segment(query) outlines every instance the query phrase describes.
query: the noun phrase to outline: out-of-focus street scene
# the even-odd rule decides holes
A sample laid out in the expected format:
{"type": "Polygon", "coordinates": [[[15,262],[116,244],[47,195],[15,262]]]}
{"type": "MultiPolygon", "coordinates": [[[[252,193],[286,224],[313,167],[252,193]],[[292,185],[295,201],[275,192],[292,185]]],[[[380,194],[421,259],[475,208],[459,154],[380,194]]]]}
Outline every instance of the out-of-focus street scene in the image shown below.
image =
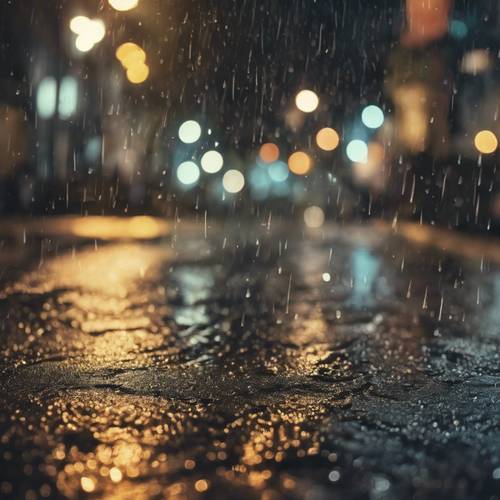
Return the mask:
{"type": "Polygon", "coordinates": [[[304,499],[309,500],[500,499],[500,175],[498,171],[500,126],[500,0],[440,0],[53,0],[5,0],[0,6],[0,498],[125,498],[304,499]]]}

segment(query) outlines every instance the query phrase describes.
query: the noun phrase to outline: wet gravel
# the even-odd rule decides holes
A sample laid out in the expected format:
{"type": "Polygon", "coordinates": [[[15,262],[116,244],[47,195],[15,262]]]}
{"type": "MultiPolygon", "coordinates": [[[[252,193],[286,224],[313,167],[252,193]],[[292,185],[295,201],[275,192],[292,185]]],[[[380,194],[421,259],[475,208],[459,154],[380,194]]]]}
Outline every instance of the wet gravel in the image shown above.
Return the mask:
{"type": "Polygon", "coordinates": [[[500,498],[500,268],[484,258],[468,259],[413,245],[370,226],[362,228],[326,227],[313,233],[294,228],[240,226],[239,230],[180,223],[169,237],[152,242],[79,240],[31,237],[16,246],[5,239],[0,246],[0,498],[84,497],[109,498],[226,498],[387,499],[500,498]]]}

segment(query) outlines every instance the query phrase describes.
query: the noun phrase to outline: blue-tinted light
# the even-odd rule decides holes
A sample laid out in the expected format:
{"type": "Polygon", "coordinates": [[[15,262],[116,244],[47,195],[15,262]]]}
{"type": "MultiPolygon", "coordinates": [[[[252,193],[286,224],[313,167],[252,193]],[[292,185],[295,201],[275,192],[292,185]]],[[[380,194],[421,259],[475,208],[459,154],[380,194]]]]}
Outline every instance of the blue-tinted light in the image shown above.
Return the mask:
{"type": "Polygon", "coordinates": [[[368,155],[368,149],[367,145],[363,140],[356,139],[349,142],[346,148],[346,152],[347,156],[352,162],[361,163],[366,163],[368,155]]]}
{"type": "Polygon", "coordinates": [[[384,122],[384,114],[381,108],[375,105],[369,105],[363,110],[362,115],[362,120],[363,124],[369,128],[375,129],[380,127],[384,122]]]}
{"type": "Polygon", "coordinates": [[[51,118],[54,114],[56,109],[57,87],[56,79],[52,77],[44,77],[41,81],[38,87],[36,99],[37,111],[39,116],[44,119],[51,118]]]}
{"type": "Polygon", "coordinates": [[[186,161],[177,166],[177,177],[180,183],[184,185],[189,186],[195,184],[199,179],[200,175],[200,171],[198,166],[194,162],[190,161],[186,161]]]}

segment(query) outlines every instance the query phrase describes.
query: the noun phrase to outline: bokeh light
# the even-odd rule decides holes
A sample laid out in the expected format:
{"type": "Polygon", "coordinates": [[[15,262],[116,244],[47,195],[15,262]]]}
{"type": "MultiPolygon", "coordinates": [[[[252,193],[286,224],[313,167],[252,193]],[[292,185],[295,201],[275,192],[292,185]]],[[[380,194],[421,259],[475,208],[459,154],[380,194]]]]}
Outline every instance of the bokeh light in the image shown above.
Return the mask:
{"type": "Polygon", "coordinates": [[[89,21],[89,18],[85,16],[74,16],[70,21],[70,30],[74,33],[78,35],[83,33],[85,30],[89,21]]]}
{"type": "Polygon", "coordinates": [[[453,38],[458,39],[462,39],[466,37],[468,33],[468,28],[466,24],[462,21],[460,20],[452,20],[449,24],[449,32],[453,38]]]}
{"type": "Polygon", "coordinates": [[[181,141],[187,144],[192,144],[199,140],[201,136],[201,126],[197,121],[193,120],[188,120],[182,124],[179,128],[178,135],[181,141]]]}
{"type": "Polygon", "coordinates": [[[198,180],[200,176],[200,171],[198,166],[194,162],[190,161],[186,161],[182,163],[177,167],[177,177],[180,182],[185,185],[190,185],[195,184],[198,180]]]}
{"type": "Polygon", "coordinates": [[[240,192],[243,188],[245,184],[245,179],[243,175],[240,171],[233,169],[226,171],[223,177],[223,181],[222,182],[224,190],[229,193],[234,194],[240,192]]]}
{"type": "Polygon", "coordinates": [[[353,162],[362,163],[366,163],[368,154],[368,148],[367,144],[362,140],[356,139],[349,142],[346,149],[346,153],[348,158],[353,162]]]}
{"type": "Polygon", "coordinates": [[[384,122],[384,114],[381,108],[375,105],[366,106],[362,112],[362,121],[365,126],[369,128],[374,129],[378,128],[382,126],[384,122]]]}
{"type": "Polygon", "coordinates": [[[78,103],[78,84],[75,78],[71,76],[65,76],[61,81],[59,92],[58,108],[59,114],[62,119],[68,119],[76,112],[78,103]]]}
{"type": "Polygon", "coordinates": [[[295,102],[298,109],[306,113],[310,113],[316,110],[319,104],[319,99],[316,93],[310,90],[305,89],[301,91],[296,95],[295,102]]]}
{"type": "Polygon", "coordinates": [[[462,59],[461,66],[461,70],[462,72],[474,75],[488,71],[492,65],[492,59],[490,55],[490,51],[487,49],[475,49],[469,51],[464,54],[462,59]]]}
{"type": "Polygon", "coordinates": [[[297,175],[305,175],[311,170],[312,166],[312,159],[306,153],[301,151],[298,151],[291,154],[288,160],[288,165],[291,172],[297,175]]]}
{"type": "Polygon", "coordinates": [[[57,87],[56,79],[52,77],[44,77],[38,86],[36,98],[37,112],[40,117],[44,119],[48,119],[54,115],[56,109],[57,87]]]}
{"type": "Polygon", "coordinates": [[[146,52],[139,46],[132,42],[127,42],[120,45],[117,49],[115,53],[116,56],[126,70],[127,79],[134,84],[139,84],[144,82],[148,77],[150,72],[149,67],[146,63],[146,52]]]}
{"type": "Polygon", "coordinates": [[[311,206],[306,208],[304,212],[304,221],[307,227],[314,229],[322,226],[324,222],[325,218],[324,212],[320,207],[316,206],[311,206]]]}
{"type": "Polygon", "coordinates": [[[374,179],[381,174],[383,168],[385,153],[383,145],[377,142],[371,142],[368,146],[367,158],[365,162],[355,162],[353,168],[353,174],[354,178],[358,184],[373,184],[374,179]]]}
{"type": "Polygon", "coordinates": [[[149,67],[144,63],[139,62],[135,64],[128,68],[126,74],[129,81],[134,84],[139,84],[144,82],[148,78],[149,74],[149,67]]]}
{"type": "Polygon", "coordinates": [[[279,158],[280,152],[279,148],[276,144],[272,143],[267,143],[262,145],[259,152],[259,156],[261,160],[265,163],[271,163],[277,161],[279,158]]]}
{"type": "Polygon", "coordinates": [[[325,151],[332,151],[338,147],[340,140],[338,133],[334,129],[329,127],[325,127],[318,132],[316,136],[316,142],[319,148],[325,151]]]}
{"type": "Polygon", "coordinates": [[[90,19],[85,16],[76,16],[70,20],[70,30],[77,35],[75,42],[75,47],[81,52],[88,52],[105,37],[105,25],[103,21],[99,19],[90,19]]]}
{"type": "Polygon", "coordinates": [[[205,153],[204,154],[201,159],[201,166],[204,171],[208,173],[213,174],[218,172],[222,169],[224,161],[222,156],[219,152],[214,150],[210,150],[205,153]]]}
{"type": "Polygon", "coordinates": [[[139,0],[108,0],[110,6],[119,11],[128,11],[138,6],[139,0]]]}
{"type": "Polygon", "coordinates": [[[145,62],[146,58],[146,53],[141,47],[136,44],[132,42],[125,42],[118,47],[115,54],[117,58],[126,69],[132,66],[136,63],[145,62]]]}
{"type": "Polygon", "coordinates": [[[88,37],[81,35],[80,35],[76,38],[75,42],[75,46],[79,52],[87,52],[91,50],[94,46],[95,45],[92,39],[88,37]]]}
{"type": "Polygon", "coordinates": [[[259,200],[263,200],[268,196],[270,191],[271,183],[268,172],[266,168],[260,165],[255,165],[250,171],[248,178],[253,198],[259,200]]]}
{"type": "Polygon", "coordinates": [[[268,169],[269,177],[275,182],[285,182],[289,175],[289,171],[287,166],[283,161],[278,161],[269,165],[268,169]]]}
{"type": "Polygon", "coordinates": [[[474,144],[476,148],[480,153],[485,154],[491,154],[497,149],[498,145],[498,141],[495,135],[492,131],[488,130],[482,130],[476,134],[474,140],[474,144]]]}
{"type": "Polygon", "coordinates": [[[385,155],[385,151],[383,145],[377,142],[371,142],[368,146],[368,151],[367,158],[368,162],[376,164],[380,164],[383,162],[385,155]]]}

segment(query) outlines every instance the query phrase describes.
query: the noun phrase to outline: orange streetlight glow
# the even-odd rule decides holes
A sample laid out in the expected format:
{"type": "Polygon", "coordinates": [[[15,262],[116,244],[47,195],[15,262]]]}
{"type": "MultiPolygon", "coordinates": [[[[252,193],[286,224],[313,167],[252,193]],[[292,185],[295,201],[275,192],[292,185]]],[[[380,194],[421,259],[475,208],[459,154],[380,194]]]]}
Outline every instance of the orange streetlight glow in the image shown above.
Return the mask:
{"type": "Polygon", "coordinates": [[[297,151],[290,156],[288,160],[289,169],[293,173],[297,175],[305,175],[311,170],[312,166],[312,161],[309,155],[301,151],[297,151]]]}
{"type": "Polygon", "coordinates": [[[476,134],[474,141],[474,145],[479,152],[483,154],[491,154],[497,149],[498,145],[498,141],[495,135],[492,131],[488,130],[482,130],[476,134]]]}
{"type": "Polygon", "coordinates": [[[326,127],[318,132],[316,136],[316,142],[319,148],[325,151],[332,151],[338,147],[340,140],[338,133],[332,128],[326,127]]]}
{"type": "Polygon", "coordinates": [[[276,144],[272,143],[266,143],[261,146],[259,153],[260,159],[265,163],[272,163],[278,160],[280,152],[279,148],[276,144]]]}
{"type": "Polygon", "coordinates": [[[132,42],[126,42],[118,47],[115,54],[118,59],[126,70],[126,74],[129,81],[134,84],[139,84],[144,82],[149,76],[149,68],[145,61],[146,61],[146,54],[144,50],[136,44],[132,42]]]}

